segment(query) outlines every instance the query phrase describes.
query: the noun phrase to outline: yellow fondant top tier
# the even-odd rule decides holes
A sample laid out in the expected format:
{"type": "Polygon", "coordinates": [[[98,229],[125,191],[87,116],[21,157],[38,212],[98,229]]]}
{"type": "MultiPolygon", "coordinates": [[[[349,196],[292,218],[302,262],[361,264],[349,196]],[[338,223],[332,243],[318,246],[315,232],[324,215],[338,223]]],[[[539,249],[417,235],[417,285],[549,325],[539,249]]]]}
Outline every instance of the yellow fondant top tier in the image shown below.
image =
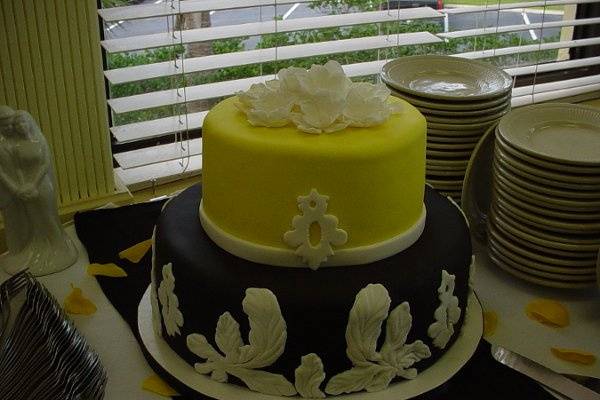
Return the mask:
{"type": "Polygon", "coordinates": [[[235,107],[236,96],[217,104],[208,114],[203,125],[203,193],[202,208],[207,219],[221,231],[242,241],[275,248],[290,249],[283,239],[284,233],[293,229],[292,221],[295,215],[301,215],[298,205],[298,197],[307,195],[314,189],[328,197],[326,214],[337,216],[337,226],[348,234],[344,244],[333,246],[335,250],[355,248],[377,244],[401,235],[415,225],[423,215],[423,203],[425,176],[426,120],[416,109],[402,100],[390,97],[390,101],[403,103],[403,111],[393,115],[382,125],[366,128],[347,128],[337,132],[316,135],[303,132],[292,125],[280,128],[255,127],[250,125],[245,115],[235,107]]]}

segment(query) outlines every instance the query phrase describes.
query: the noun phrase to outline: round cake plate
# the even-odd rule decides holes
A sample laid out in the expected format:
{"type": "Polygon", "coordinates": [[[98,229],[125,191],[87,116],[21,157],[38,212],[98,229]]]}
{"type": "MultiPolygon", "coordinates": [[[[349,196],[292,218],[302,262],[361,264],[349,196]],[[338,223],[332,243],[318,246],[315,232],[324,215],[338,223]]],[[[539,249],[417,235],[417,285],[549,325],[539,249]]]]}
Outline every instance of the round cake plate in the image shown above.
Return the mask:
{"type": "Polygon", "coordinates": [[[596,340],[600,333],[600,320],[588,317],[597,311],[600,298],[600,292],[595,288],[584,289],[575,291],[539,286],[515,277],[495,266],[489,256],[486,227],[492,194],[492,164],[494,149],[494,135],[491,129],[482,139],[472,156],[464,183],[461,204],[471,228],[475,261],[474,288],[485,312],[492,312],[496,314],[498,322],[495,332],[485,335],[484,340],[516,352],[559,373],[600,378],[600,362],[589,367],[565,362],[553,356],[549,347],[575,348],[591,352],[596,355],[600,354],[600,341],[596,340]],[[569,309],[571,321],[568,329],[556,330],[531,321],[523,311],[528,302],[536,298],[549,298],[557,300],[569,309]]]}
{"type": "Polygon", "coordinates": [[[502,70],[489,64],[483,62],[448,56],[436,55],[400,57],[384,65],[380,76],[384,82],[400,91],[436,100],[471,101],[488,99],[505,95],[512,87],[512,78],[502,70]]]}
{"type": "Polygon", "coordinates": [[[503,118],[498,127],[498,131],[508,144],[531,156],[562,164],[567,164],[600,167],[600,111],[595,108],[571,104],[547,103],[522,108],[513,111],[503,118]]]}
{"type": "MultiPolygon", "coordinates": [[[[402,400],[411,398],[434,389],[447,381],[459,371],[473,355],[477,347],[483,331],[483,319],[481,306],[476,296],[471,292],[468,299],[467,311],[463,327],[456,341],[437,362],[419,374],[416,379],[403,381],[390,385],[386,391],[369,393],[365,392],[330,397],[341,400],[402,400]]],[[[197,373],[192,366],[187,363],[171,349],[164,340],[156,335],[153,328],[149,286],[143,296],[138,308],[138,328],[143,345],[152,358],[169,374],[180,383],[197,392],[218,400],[290,400],[290,397],[267,395],[253,391],[237,385],[227,385],[211,380],[208,376],[197,373]]]]}

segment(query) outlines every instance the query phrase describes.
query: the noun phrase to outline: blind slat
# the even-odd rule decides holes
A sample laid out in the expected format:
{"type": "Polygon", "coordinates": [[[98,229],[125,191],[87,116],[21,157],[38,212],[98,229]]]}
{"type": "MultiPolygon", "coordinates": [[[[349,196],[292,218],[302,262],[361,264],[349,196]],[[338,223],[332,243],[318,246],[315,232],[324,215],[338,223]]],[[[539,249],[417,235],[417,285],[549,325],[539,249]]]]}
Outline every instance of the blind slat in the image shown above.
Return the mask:
{"type": "Polygon", "coordinates": [[[115,172],[128,188],[129,190],[133,191],[151,187],[154,185],[158,185],[193,176],[200,175],[202,166],[202,155],[191,156],[188,160],[184,160],[187,164],[185,171],[179,160],[173,160],[155,164],[151,164],[135,168],[124,169],[116,167],[115,172]]]}
{"type": "Polygon", "coordinates": [[[472,59],[485,58],[518,54],[523,53],[527,53],[546,50],[567,48],[588,46],[600,44],[600,38],[591,38],[589,39],[580,39],[564,41],[541,43],[543,44],[536,44],[516,46],[494,49],[489,49],[485,50],[461,53],[452,56],[472,59]]]}
{"type": "Polygon", "coordinates": [[[540,73],[563,70],[573,68],[577,68],[598,65],[600,65],[600,56],[596,57],[592,57],[588,58],[563,61],[553,63],[549,63],[519,67],[505,69],[506,72],[513,76],[540,73]]]}
{"type": "Polygon", "coordinates": [[[600,0],[551,0],[545,1],[535,1],[515,3],[503,3],[489,4],[482,6],[460,6],[453,8],[445,8],[439,11],[450,15],[472,13],[495,11],[500,10],[504,10],[527,9],[537,7],[548,7],[565,5],[597,3],[600,0]]]}
{"type": "MultiPolygon", "coordinates": [[[[323,28],[349,26],[363,24],[434,18],[443,18],[442,14],[428,7],[420,7],[400,10],[362,12],[338,15],[329,15],[282,20],[275,20],[186,30],[181,32],[181,38],[177,37],[174,42],[185,44],[240,37],[289,32],[323,28]]],[[[148,49],[173,45],[174,38],[171,32],[157,34],[143,35],[117,39],[102,40],[102,46],[107,52],[112,53],[148,49]]]]}
{"type": "Polygon", "coordinates": [[[197,138],[189,140],[170,143],[119,153],[114,156],[122,169],[129,169],[147,165],[157,163],[185,158],[202,154],[202,138],[197,138]]]}
{"type": "Polygon", "coordinates": [[[531,30],[540,29],[557,28],[571,26],[576,26],[596,24],[600,23],[600,18],[587,18],[583,19],[569,20],[541,22],[526,24],[509,25],[494,27],[479,28],[441,33],[437,36],[447,39],[453,39],[486,35],[507,33],[531,30]]]}
{"type": "MultiPolygon", "coordinates": [[[[427,44],[442,42],[440,38],[428,32],[413,32],[395,35],[377,36],[347,39],[285,46],[274,48],[267,48],[184,59],[183,70],[187,73],[191,73],[218,69],[235,66],[239,66],[281,60],[287,60],[322,55],[387,48],[410,45],[427,44]]],[[[106,78],[113,84],[120,84],[161,77],[181,74],[181,68],[176,68],[172,61],[117,69],[105,71],[106,78]]]]}
{"type": "Polygon", "coordinates": [[[558,81],[514,88],[512,92],[513,97],[518,97],[531,94],[535,94],[560,90],[589,85],[600,84],[600,75],[594,75],[578,78],[558,81]]]}
{"type": "Polygon", "coordinates": [[[200,112],[187,114],[187,126],[185,120],[185,116],[181,121],[179,116],[168,117],[159,119],[140,122],[112,127],[111,131],[118,143],[125,143],[153,138],[183,131],[187,129],[192,130],[201,128],[205,117],[209,111],[204,111],[200,112]]]}
{"type": "MultiPolygon", "coordinates": [[[[170,1],[156,4],[147,4],[107,8],[98,10],[98,13],[105,22],[111,22],[154,17],[161,17],[189,13],[247,8],[265,6],[274,6],[275,0],[190,0],[182,1],[174,0],[172,6],[170,1]]],[[[298,3],[309,3],[315,0],[277,0],[277,6],[298,3]]]]}

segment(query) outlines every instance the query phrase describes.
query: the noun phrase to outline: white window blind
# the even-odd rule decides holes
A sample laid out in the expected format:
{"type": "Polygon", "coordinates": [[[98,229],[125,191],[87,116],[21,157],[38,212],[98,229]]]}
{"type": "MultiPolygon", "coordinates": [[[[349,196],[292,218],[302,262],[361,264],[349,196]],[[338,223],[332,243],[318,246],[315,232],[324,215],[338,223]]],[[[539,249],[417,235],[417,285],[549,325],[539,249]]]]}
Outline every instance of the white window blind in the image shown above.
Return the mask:
{"type": "Polygon", "coordinates": [[[348,7],[346,0],[137,0],[134,4],[125,0],[100,0],[106,8],[99,9],[104,35],[101,43],[105,53],[108,102],[112,117],[112,133],[117,173],[133,189],[201,173],[202,151],[200,131],[209,108],[218,100],[246,89],[252,84],[272,79],[278,69],[291,65],[305,66],[335,57],[351,78],[375,80],[386,61],[405,55],[436,53],[489,61],[502,67],[514,77],[534,75],[533,84],[515,88],[512,103],[517,106],[600,90],[600,74],[546,83],[536,83],[538,74],[600,65],[600,57],[570,59],[568,49],[600,45],[600,37],[573,38],[573,27],[600,25],[600,14],[575,18],[577,8],[600,0],[542,0],[507,2],[503,0],[367,0],[355,2],[359,7],[348,7]]]}

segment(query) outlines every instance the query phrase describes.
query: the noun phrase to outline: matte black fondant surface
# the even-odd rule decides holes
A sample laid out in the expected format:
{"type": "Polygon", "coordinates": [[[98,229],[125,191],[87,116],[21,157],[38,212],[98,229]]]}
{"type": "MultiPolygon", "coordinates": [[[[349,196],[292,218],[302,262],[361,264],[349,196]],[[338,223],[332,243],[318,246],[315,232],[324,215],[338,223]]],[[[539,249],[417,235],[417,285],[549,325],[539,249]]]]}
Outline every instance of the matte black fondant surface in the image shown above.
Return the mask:
{"type": "Polygon", "coordinates": [[[371,264],[348,267],[327,267],[316,270],[267,266],[250,262],[227,253],[211,241],[202,228],[198,216],[201,188],[196,185],[183,192],[167,204],[158,221],[155,242],[157,283],[161,280],[161,266],[172,262],[175,279],[175,290],[184,319],[181,335],[164,337],[171,347],[191,364],[201,361],[186,348],[186,336],[192,333],[204,334],[214,346],[214,335],[217,321],[222,312],[229,311],[240,324],[243,336],[247,343],[248,321],[242,310],[242,303],[247,287],[269,288],[276,296],[287,324],[287,342],[285,352],[274,365],[265,370],[282,373],[291,381],[303,355],[316,352],[322,360],[328,378],[351,367],[346,355],[345,331],[349,312],[359,291],[370,283],[382,283],[387,289],[392,301],[390,310],[404,301],[409,301],[414,323],[407,342],[420,339],[432,349],[432,357],[415,364],[417,370],[422,371],[438,359],[443,352],[433,346],[431,339],[427,335],[427,329],[439,304],[437,289],[440,284],[442,268],[456,276],[455,294],[458,298],[462,313],[459,323],[455,325],[456,332],[448,346],[452,344],[462,324],[468,293],[468,276],[471,259],[471,247],[468,228],[459,210],[446,199],[428,187],[425,194],[427,217],[424,233],[415,244],[399,254],[371,264]]]}

